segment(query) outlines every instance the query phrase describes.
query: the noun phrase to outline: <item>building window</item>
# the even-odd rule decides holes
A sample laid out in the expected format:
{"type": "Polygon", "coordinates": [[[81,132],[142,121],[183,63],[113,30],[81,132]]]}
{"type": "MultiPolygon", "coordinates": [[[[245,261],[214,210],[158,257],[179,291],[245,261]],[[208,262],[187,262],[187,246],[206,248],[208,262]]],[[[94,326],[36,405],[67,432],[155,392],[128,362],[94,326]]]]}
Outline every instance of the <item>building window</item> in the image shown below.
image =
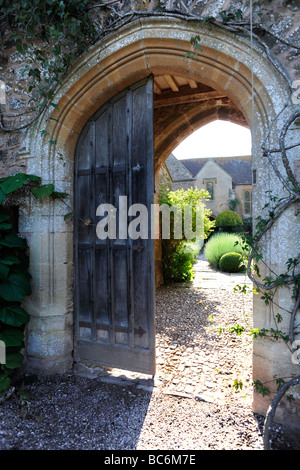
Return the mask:
{"type": "Polygon", "coordinates": [[[214,181],[210,180],[206,181],[205,182],[205,187],[206,191],[210,194],[210,200],[213,200],[214,198],[214,181]]]}
{"type": "Polygon", "coordinates": [[[207,182],[206,187],[206,189],[210,195],[210,199],[213,200],[214,196],[214,184],[211,182],[207,182]]]}
{"type": "Polygon", "coordinates": [[[252,214],[252,191],[247,191],[249,190],[245,191],[244,192],[244,213],[247,214],[252,214]]]}

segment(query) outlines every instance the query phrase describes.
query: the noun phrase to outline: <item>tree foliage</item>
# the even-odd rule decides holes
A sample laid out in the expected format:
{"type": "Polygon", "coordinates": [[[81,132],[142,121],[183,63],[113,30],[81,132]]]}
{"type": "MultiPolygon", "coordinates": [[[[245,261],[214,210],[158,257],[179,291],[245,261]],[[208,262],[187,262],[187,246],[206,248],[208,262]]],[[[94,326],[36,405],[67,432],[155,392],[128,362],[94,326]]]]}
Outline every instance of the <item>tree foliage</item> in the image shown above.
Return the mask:
{"type": "Polygon", "coordinates": [[[227,229],[241,227],[243,226],[243,222],[241,218],[235,211],[228,209],[227,210],[223,210],[220,214],[217,215],[216,220],[216,227],[219,227],[227,229]]]}
{"type": "MultiPolygon", "coordinates": [[[[23,58],[25,63],[22,73],[27,81],[27,90],[30,97],[27,111],[22,114],[22,124],[18,129],[30,126],[47,107],[57,110],[57,104],[54,100],[55,91],[61,83],[62,78],[80,54],[87,50],[88,45],[94,42],[96,34],[95,22],[91,20],[91,15],[88,7],[90,3],[88,0],[66,0],[22,0],[18,1],[0,0],[0,26],[10,32],[15,44],[16,49],[23,58]]],[[[2,123],[2,129],[9,132],[11,128],[5,128],[2,123]]]]}
{"type": "Polygon", "coordinates": [[[160,205],[166,204],[169,208],[177,208],[180,219],[182,237],[177,239],[175,231],[176,217],[176,211],[170,213],[170,237],[166,239],[162,238],[162,268],[165,281],[190,281],[193,277],[193,265],[195,258],[195,253],[191,248],[190,242],[194,242],[200,247],[200,240],[195,237],[191,239],[187,238],[185,228],[186,207],[190,207],[192,212],[192,231],[196,233],[198,223],[202,224],[201,233],[204,241],[214,229],[214,221],[210,220],[211,211],[205,207],[204,201],[209,199],[209,192],[195,188],[191,188],[187,190],[180,189],[175,191],[165,190],[160,191],[160,205]],[[201,216],[197,218],[197,211],[199,211],[201,216]]]}
{"type": "Polygon", "coordinates": [[[22,172],[15,175],[0,179],[0,294],[0,335],[1,347],[5,346],[5,355],[0,355],[0,390],[0,399],[4,396],[11,383],[11,378],[15,371],[21,366],[23,361],[24,335],[25,327],[29,320],[29,314],[22,306],[24,299],[31,294],[31,286],[30,282],[28,246],[26,240],[17,233],[10,220],[10,216],[5,205],[12,195],[24,189],[32,193],[36,199],[46,196],[56,199],[64,197],[64,193],[56,192],[53,185],[41,185],[41,178],[35,175],[29,175],[22,172]]]}

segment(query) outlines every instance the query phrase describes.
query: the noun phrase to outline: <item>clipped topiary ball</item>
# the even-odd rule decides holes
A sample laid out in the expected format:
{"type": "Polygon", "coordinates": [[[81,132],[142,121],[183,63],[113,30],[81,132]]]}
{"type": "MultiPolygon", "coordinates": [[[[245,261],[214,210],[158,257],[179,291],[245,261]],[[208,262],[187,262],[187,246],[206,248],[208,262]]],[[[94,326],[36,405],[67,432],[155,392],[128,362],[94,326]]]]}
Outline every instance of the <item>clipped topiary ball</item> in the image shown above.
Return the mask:
{"type": "Polygon", "coordinates": [[[243,222],[240,216],[235,212],[231,210],[224,210],[217,216],[215,221],[216,223],[216,227],[239,227],[243,226],[243,222]]]}
{"type": "Polygon", "coordinates": [[[235,273],[243,271],[245,269],[244,265],[240,266],[243,259],[240,253],[230,252],[225,254],[220,258],[219,265],[220,270],[224,272],[235,273]]]}

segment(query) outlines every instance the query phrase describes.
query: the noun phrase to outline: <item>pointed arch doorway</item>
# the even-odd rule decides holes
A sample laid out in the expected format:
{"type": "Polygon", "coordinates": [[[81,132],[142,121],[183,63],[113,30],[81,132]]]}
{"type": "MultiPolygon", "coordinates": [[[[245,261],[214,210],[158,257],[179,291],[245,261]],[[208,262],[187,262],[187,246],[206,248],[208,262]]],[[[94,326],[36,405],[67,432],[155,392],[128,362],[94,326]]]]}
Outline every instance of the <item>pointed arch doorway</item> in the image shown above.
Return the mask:
{"type": "MultiPolygon", "coordinates": [[[[276,148],[282,122],[274,120],[286,104],[289,93],[289,83],[284,75],[257,46],[253,46],[252,63],[250,43],[247,38],[234,36],[229,32],[210,25],[201,25],[201,39],[202,51],[197,59],[185,59],[186,54],[191,51],[190,38],[199,32],[199,25],[179,19],[158,16],[140,19],[105,37],[91,48],[74,66],[71,72],[62,84],[53,100],[58,104],[58,109],[45,111],[28,137],[24,158],[28,157],[27,173],[41,174],[44,181],[54,183],[57,188],[70,194],[70,203],[73,198],[74,168],[74,158],[77,142],[88,119],[110,100],[132,84],[149,76],[174,75],[197,81],[225,94],[243,114],[252,133],[252,160],[256,175],[256,189],[253,201],[253,218],[257,216],[266,202],[265,190],[278,190],[278,179],[266,167],[260,147],[272,121],[272,132],[268,134],[270,148],[276,148]],[[252,67],[254,100],[252,100],[252,67]],[[49,136],[56,144],[50,145],[49,136]]],[[[33,205],[24,206],[20,219],[21,231],[30,238],[32,282],[34,294],[26,303],[33,317],[27,331],[27,370],[50,373],[68,370],[74,363],[74,341],[73,330],[74,306],[73,224],[65,224],[61,207],[58,203],[44,202],[42,212],[34,209],[33,205]]],[[[253,356],[254,374],[267,381],[279,368],[292,368],[289,355],[281,356],[277,351],[258,345],[253,356]]],[[[179,142],[177,136],[185,137],[184,131],[194,127],[194,116],[185,112],[181,116],[182,128],[179,121],[175,136],[173,123],[168,123],[155,145],[155,156],[160,155],[162,162],[179,142]]],[[[276,258],[272,257],[271,241],[266,241],[266,263],[279,272],[284,269],[286,251],[293,253],[296,249],[289,231],[280,231],[280,240],[285,250],[276,250],[276,258]]],[[[259,328],[265,320],[268,327],[271,322],[268,310],[263,301],[258,298],[254,300],[254,320],[259,328]]],[[[256,412],[266,406],[256,397],[256,412]]],[[[294,231],[292,208],[287,225],[294,231]]],[[[159,166],[159,161],[155,159],[155,171],[159,166]]]]}

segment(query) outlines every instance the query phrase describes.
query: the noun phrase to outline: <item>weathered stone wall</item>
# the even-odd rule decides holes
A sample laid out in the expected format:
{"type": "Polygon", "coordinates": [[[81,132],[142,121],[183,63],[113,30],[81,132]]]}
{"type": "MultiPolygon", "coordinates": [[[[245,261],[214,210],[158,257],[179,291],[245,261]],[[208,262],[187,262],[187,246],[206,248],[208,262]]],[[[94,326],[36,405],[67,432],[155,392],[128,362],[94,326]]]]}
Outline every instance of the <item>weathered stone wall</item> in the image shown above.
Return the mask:
{"type": "MultiPolygon", "coordinates": [[[[18,171],[26,171],[26,161],[22,157],[22,152],[25,129],[14,132],[4,132],[3,128],[22,127],[28,118],[24,112],[28,111],[27,105],[28,99],[28,80],[22,72],[24,68],[24,57],[15,50],[13,38],[8,30],[0,28],[0,80],[6,84],[6,102],[0,105],[1,116],[0,137],[0,176],[14,173],[18,171]]],[[[228,24],[222,24],[221,12],[236,12],[240,9],[243,15],[240,21],[239,29],[246,27],[246,23],[249,23],[249,14],[250,2],[238,0],[186,0],[182,1],[176,0],[142,0],[136,1],[124,0],[118,2],[114,2],[105,9],[97,8],[92,11],[97,18],[104,29],[99,31],[99,36],[114,29],[110,25],[114,20],[117,26],[134,20],[140,15],[169,16],[181,18],[185,17],[191,22],[195,16],[203,18],[213,16],[220,24],[224,28],[230,31],[235,27],[228,24]]],[[[297,0],[263,0],[257,3],[253,11],[253,24],[259,23],[265,27],[265,31],[254,28],[255,42],[267,46],[269,50],[268,54],[272,60],[276,61],[283,74],[292,82],[299,80],[300,72],[299,51],[284,43],[285,39],[299,45],[300,8],[297,0]],[[266,31],[274,31],[275,37],[266,31]],[[280,37],[284,38],[283,42],[279,40],[280,37]]],[[[201,26],[199,32],[201,39],[201,26]]],[[[244,34],[241,30],[239,34],[244,34]]]]}
{"type": "MultiPolygon", "coordinates": [[[[12,41],[4,42],[0,48],[0,79],[5,85],[5,93],[0,101],[1,124],[6,128],[22,127],[23,117],[18,117],[27,110],[27,105],[30,98],[28,91],[28,86],[21,72],[25,65],[22,57],[16,50],[12,41]]],[[[0,176],[5,176],[14,174],[18,172],[26,172],[26,164],[21,156],[22,152],[24,137],[27,131],[26,128],[11,132],[4,132],[3,128],[0,128],[0,176]]]]}

